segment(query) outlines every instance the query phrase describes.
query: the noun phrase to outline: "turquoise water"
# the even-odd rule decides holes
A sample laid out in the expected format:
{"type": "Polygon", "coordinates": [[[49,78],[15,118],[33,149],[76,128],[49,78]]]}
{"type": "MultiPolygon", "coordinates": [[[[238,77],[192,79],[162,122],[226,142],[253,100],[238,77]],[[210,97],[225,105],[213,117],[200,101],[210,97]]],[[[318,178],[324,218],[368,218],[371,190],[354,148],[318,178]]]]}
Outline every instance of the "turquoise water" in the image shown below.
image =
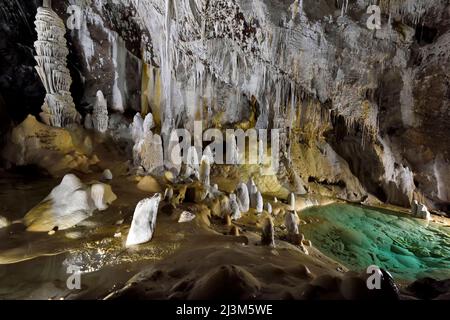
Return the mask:
{"type": "Polygon", "coordinates": [[[327,255],[338,261],[350,269],[358,272],[364,270],[370,265],[376,265],[387,270],[398,280],[412,281],[424,277],[430,277],[441,280],[450,278],[450,228],[432,223],[387,211],[380,211],[359,206],[337,204],[324,207],[311,208],[300,213],[302,219],[311,223],[301,226],[302,233],[313,242],[313,245],[327,255]]]}

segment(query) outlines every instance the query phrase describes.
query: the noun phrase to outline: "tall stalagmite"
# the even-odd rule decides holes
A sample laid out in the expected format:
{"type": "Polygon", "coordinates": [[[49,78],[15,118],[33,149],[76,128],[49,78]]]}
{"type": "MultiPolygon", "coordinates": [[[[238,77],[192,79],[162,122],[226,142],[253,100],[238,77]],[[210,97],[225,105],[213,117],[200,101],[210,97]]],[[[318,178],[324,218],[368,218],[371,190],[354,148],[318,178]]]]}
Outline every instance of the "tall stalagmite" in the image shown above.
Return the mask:
{"type": "Polygon", "coordinates": [[[51,9],[51,0],[44,0],[43,7],[39,7],[36,17],[35,23],[38,39],[35,43],[36,54],[35,58],[37,63],[36,69],[45,87],[46,91],[45,101],[42,107],[41,118],[46,124],[57,127],[64,127],[74,123],[79,123],[81,118],[79,114],[76,110],[74,102],[70,92],[70,88],[72,81],[67,65],[66,58],[69,52],[67,46],[65,36],[66,30],[63,20],[51,9]]]}

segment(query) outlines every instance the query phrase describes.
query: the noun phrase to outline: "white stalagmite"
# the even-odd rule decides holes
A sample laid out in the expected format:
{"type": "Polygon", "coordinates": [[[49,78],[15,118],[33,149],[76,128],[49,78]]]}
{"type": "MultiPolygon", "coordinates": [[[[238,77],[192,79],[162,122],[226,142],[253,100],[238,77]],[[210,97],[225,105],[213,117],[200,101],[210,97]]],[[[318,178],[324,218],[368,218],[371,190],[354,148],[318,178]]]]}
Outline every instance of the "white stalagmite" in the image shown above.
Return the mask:
{"type": "Polygon", "coordinates": [[[127,247],[144,243],[149,241],[152,239],[155,228],[159,205],[162,195],[158,194],[150,198],[145,199],[140,201],[136,207],[134,214],[133,219],[126,243],[127,247]]]}
{"type": "Polygon", "coordinates": [[[204,185],[209,187],[210,185],[210,174],[211,168],[210,163],[208,157],[204,156],[203,155],[201,162],[199,176],[200,174],[200,180],[203,184],[204,185]]]}
{"type": "Polygon", "coordinates": [[[203,156],[208,158],[209,162],[211,165],[214,164],[215,161],[213,152],[212,151],[210,146],[208,146],[204,149],[203,154],[203,156]]]}
{"type": "Polygon", "coordinates": [[[174,193],[174,191],[172,187],[170,187],[166,189],[164,195],[164,200],[169,201],[171,201],[173,197],[174,193]]]}
{"type": "Polygon", "coordinates": [[[266,203],[265,203],[264,207],[266,211],[270,214],[272,214],[273,210],[272,205],[268,202],[266,203]]]}
{"type": "Polygon", "coordinates": [[[294,193],[290,193],[289,198],[289,206],[290,210],[294,211],[295,209],[296,211],[296,200],[295,195],[294,193]]]}
{"type": "Polygon", "coordinates": [[[237,220],[241,218],[241,212],[235,194],[230,194],[230,204],[231,216],[232,220],[237,220]]]}
{"type": "Polygon", "coordinates": [[[142,117],[140,113],[136,113],[136,114],[133,119],[133,123],[130,126],[132,137],[135,143],[138,143],[144,137],[143,133],[144,133],[143,125],[143,121],[142,117]]]}
{"type": "Polygon", "coordinates": [[[72,80],[67,65],[67,56],[69,52],[67,46],[65,36],[66,30],[63,20],[51,9],[51,1],[44,1],[43,7],[38,7],[35,23],[38,39],[34,44],[37,54],[35,57],[37,64],[36,69],[43,83],[46,90],[46,95],[42,110],[41,117],[44,123],[57,127],[65,127],[74,123],[80,123],[81,118],[75,107],[70,91],[72,80]]]}
{"type": "Polygon", "coordinates": [[[240,183],[236,189],[237,199],[241,212],[248,212],[250,208],[250,198],[248,190],[247,185],[243,183],[240,183]]]}
{"type": "Polygon", "coordinates": [[[145,118],[143,124],[143,132],[144,136],[145,136],[150,133],[151,133],[151,131],[155,126],[153,115],[150,113],[148,113],[145,118]]]}
{"type": "Polygon", "coordinates": [[[285,217],[285,224],[288,234],[289,241],[295,244],[299,244],[299,234],[300,236],[299,229],[300,220],[299,218],[296,211],[287,211],[285,217]]]}
{"type": "Polygon", "coordinates": [[[197,149],[193,146],[192,146],[188,149],[187,153],[186,166],[185,177],[188,178],[192,176],[195,176],[198,180],[199,178],[199,161],[197,149]]]}
{"type": "Polygon", "coordinates": [[[258,191],[256,195],[256,206],[255,208],[257,213],[262,213],[263,211],[264,203],[263,199],[262,194],[258,191]]]}
{"type": "Polygon", "coordinates": [[[107,131],[108,127],[109,118],[108,115],[107,102],[103,95],[102,91],[99,90],[96,95],[96,100],[95,102],[92,116],[93,126],[95,130],[101,133],[105,133],[107,131]]]}
{"type": "Polygon", "coordinates": [[[251,185],[249,192],[250,201],[250,205],[252,208],[256,208],[257,195],[258,191],[257,186],[253,184],[254,185],[251,185]]]}
{"type": "Polygon", "coordinates": [[[416,200],[414,200],[412,204],[412,206],[411,211],[413,216],[418,218],[423,219],[430,221],[432,219],[431,216],[431,215],[428,209],[425,205],[420,203],[416,200]]]}

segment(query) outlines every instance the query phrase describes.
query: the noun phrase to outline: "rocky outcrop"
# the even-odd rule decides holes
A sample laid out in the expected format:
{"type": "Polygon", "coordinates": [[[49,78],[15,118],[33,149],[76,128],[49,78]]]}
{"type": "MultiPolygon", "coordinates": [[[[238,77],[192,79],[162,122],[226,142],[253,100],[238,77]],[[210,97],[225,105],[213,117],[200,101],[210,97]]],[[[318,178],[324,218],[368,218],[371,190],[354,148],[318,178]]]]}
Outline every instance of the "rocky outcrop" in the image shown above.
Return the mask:
{"type": "Polygon", "coordinates": [[[90,139],[77,131],[70,131],[65,129],[48,126],[39,122],[32,116],[28,116],[22,123],[13,129],[7,145],[3,151],[2,157],[6,160],[8,166],[22,166],[35,165],[55,176],[59,176],[73,169],[88,172],[90,166],[99,162],[98,158],[92,154],[92,143],[90,139]]]}

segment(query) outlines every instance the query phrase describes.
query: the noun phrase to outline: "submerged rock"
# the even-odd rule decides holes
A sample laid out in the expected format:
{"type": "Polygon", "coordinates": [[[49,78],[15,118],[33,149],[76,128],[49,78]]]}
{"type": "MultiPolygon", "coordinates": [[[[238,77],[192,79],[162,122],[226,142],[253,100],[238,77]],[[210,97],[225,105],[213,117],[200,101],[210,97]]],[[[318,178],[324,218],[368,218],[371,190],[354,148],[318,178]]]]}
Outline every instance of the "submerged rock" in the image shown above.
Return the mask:
{"type": "Polygon", "coordinates": [[[79,178],[72,174],[68,174],[63,178],[61,183],[51,191],[51,193],[41,202],[27,213],[23,220],[26,226],[28,231],[44,232],[48,232],[54,229],[63,230],[70,228],[88,218],[92,215],[95,210],[103,211],[107,209],[111,203],[117,199],[110,186],[105,184],[97,183],[90,186],[83,184],[79,178]]]}
{"type": "Polygon", "coordinates": [[[156,226],[156,222],[161,195],[157,194],[151,198],[148,198],[140,201],[137,205],[134,212],[133,219],[126,243],[127,247],[140,244],[147,242],[151,240],[156,226]]]}

